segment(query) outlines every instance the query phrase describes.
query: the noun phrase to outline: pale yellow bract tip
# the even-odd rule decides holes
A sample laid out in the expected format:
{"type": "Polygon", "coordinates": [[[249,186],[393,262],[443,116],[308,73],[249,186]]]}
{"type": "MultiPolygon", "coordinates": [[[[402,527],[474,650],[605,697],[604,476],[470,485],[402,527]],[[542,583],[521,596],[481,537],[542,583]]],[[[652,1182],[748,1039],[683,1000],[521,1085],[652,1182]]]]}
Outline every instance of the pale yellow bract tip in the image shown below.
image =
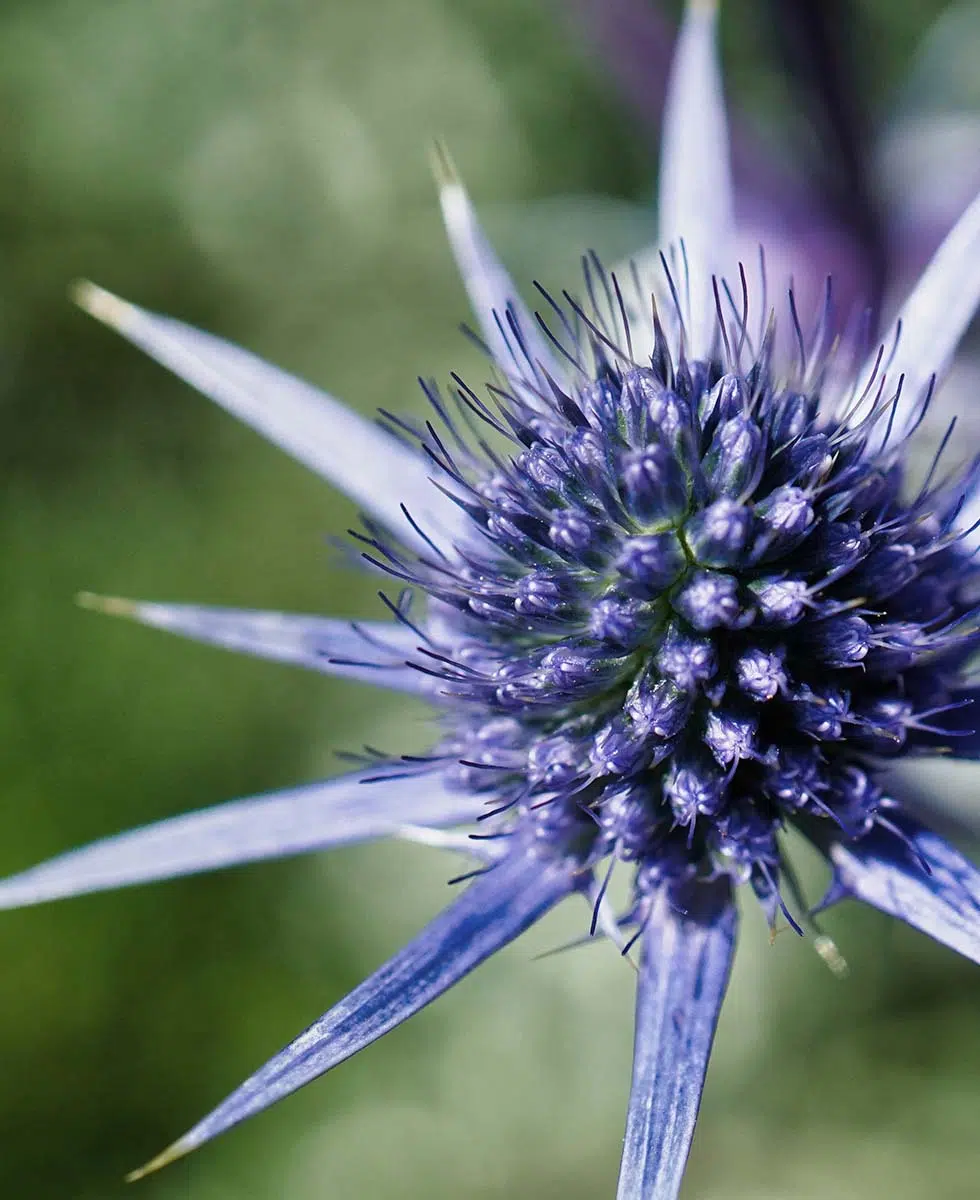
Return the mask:
{"type": "Polygon", "coordinates": [[[814,942],[814,948],[836,977],[842,979],[849,975],[849,967],[846,960],[840,952],[835,942],[828,935],[819,935],[814,942]]]}
{"type": "Polygon", "coordinates": [[[125,1177],[125,1182],[130,1183],[136,1182],[158,1171],[183,1157],[196,1147],[187,1143],[182,1139],[180,1139],[142,1166],[128,1173],[125,1177]]]}
{"type": "Polygon", "coordinates": [[[131,328],[138,311],[134,306],[88,280],[78,280],[70,287],[70,295],[76,304],[96,319],[117,330],[124,332],[131,328]]]}
{"type": "Polygon", "coordinates": [[[136,603],[121,597],[105,596],[84,591],[77,594],[75,598],[76,602],[80,607],[116,616],[129,617],[135,616],[137,609],[136,603]]]}

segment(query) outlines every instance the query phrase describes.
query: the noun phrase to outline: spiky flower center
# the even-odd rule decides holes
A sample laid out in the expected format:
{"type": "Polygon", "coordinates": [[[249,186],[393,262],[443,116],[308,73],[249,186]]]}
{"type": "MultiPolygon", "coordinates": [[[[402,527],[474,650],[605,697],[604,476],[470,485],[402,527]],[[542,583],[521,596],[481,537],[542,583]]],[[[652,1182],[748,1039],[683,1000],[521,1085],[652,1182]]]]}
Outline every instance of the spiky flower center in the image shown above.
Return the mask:
{"type": "Polygon", "coordinates": [[[475,530],[454,558],[393,559],[395,570],[430,594],[429,645],[418,665],[440,678],[440,693],[455,700],[442,753],[454,761],[464,785],[493,795],[489,807],[510,829],[590,863],[608,855],[635,864],[640,895],[666,880],[680,883],[724,873],[752,885],[771,913],[779,901],[780,833],[789,824],[829,823],[834,835],[856,838],[889,821],[890,800],[876,779],[881,760],[944,743],[954,734],[963,666],[976,638],[970,593],[977,572],[953,529],[963,478],[926,483],[912,500],[903,495],[905,441],[881,435],[887,403],[857,424],[821,415],[818,392],[773,382],[767,349],[745,370],[682,360],[675,370],[661,332],[649,367],[597,353],[596,375],[567,392],[498,394],[496,413],[461,385],[460,411],[487,421],[513,442],[513,454],[474,454],[439,401],[450,435],[428,437],[428,450],[451,477],[475,530]]]}

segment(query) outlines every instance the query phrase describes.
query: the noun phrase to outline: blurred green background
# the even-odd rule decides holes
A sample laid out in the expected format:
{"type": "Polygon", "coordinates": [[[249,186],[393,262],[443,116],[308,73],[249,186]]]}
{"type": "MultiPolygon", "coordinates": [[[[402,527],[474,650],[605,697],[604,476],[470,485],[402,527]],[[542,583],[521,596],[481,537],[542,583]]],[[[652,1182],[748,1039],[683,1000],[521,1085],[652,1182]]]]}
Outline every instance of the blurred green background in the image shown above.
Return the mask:
{"type": "MultiPolygon", "coordinates": [[[[230,337],[318,382],[361,409],[418,407],[416,375],[482,370],[456,329],[465,301],[443,242],[425,150],[433,134],[446,139],[510,261],[561,286],[585,244],[615,255],[651,237],[654,146],[558,0],[517,0],[5,0],[0,18],[0,463],[0,762],[0,871],[13,871],[73,844],[144,820],[335,771],[333,752],[368,741],[398,748],[423,744],[424,713],[366,689],[227,655],[81,612],[70,601],[76,590],[375,616],[374,582],[344,569],[325,540],[351,523],[351,505],[69,306],[65,287],[79,275],[230,337]]],[[[580,930],[584,912],[570,911],[504,954],[421,1016],[320,1083],[131,1192],[119,1179],[178,1134],[415,931],[442,903],[453,864],[420,847],[382,845],[81,900],[0,918],[0,1195],[5,1200],[104,1200],[125,1194],[163,1200],[437,1197],[597,1197],[613,1195],[631,1057],[632,972],[602,946],[534,963],[531,955],[580,930]]],[[[750,910],[690,1168],[687,1195],[732,1200],[894,1197],[969,1200],[980,1177],[980,973],[919,937],[868,912],[843,911],[828,920],[853,969],[843,984],[790,935],[770,947],[761,917],[750,910]]],[[[866,61],[876,124],[912,103],[976,112],[974,43],[940,29],[911,84],[912,56],[944,5],[866,0],[874,53],[866,61]],[[933,69],[954,48],[960,72],[933,69]]],[[[759,3],[732,1],[724,15],[732,97],[777,137],[776,77],[759,3]]],[[[977,776],[960,772],[959,790],[969,798],[977,776]]],[[[955,14],[975,31],[976,4],[955,14]]]]}

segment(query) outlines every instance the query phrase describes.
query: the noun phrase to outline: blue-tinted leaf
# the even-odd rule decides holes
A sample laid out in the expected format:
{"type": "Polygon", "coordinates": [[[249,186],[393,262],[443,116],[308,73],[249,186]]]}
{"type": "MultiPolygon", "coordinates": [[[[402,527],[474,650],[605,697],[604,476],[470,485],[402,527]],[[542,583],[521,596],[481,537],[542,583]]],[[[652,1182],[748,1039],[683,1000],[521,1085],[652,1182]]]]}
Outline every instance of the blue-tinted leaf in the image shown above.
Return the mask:
{"type": "Polygon", "coordinates": [[[645,929],[637,998],[633,1072],[617,1200],[673,1200],[678,1194],[693,1135],[709,1057],[720,1009],[727,988],[736,941],[737,915],[728,881],[723,880],[692,888],[686,913],[676,911],[664,890],[656,897],[645,929]]]}
{"type": "Polygon", "coordinates": [[[166,1165],[293,1092],[366,1047],[442,994],[495,952],[516,938],[579,884],[579,867],[571,860],[547,861],[520,847],[484,874],[407,946],[271,1060],[190,1131],[133,1176],[138,1177],[166,1165]]]}
{"type": "Polygon", "coordinates": [[[474,820],[481,812],[479,800],[448,785],[437,771],[378,782],[362,782],[371,771],[295,788],[241,799],[147,825],[73,850],[0,882],[0,909],[23,907],[60,898],[186,875],[264,859],[272,859],[382,837],[404,824],[451,826],[474,820]]]}
{"type": "Polygon", "coordinates": [[[405,665],[405,660],[419,645],[421,638],[407,627],[393,622],[352,622],[315,616],[206,606],[133,601],[84,593],[77,598],[82,605],[113,615],[126,617],[152,627],[234,651],[415,694],[431,694],[437,692],[434,679],[405,665]]]}
{"type": "Polygon", "coordinates": [[[546,389],[544,371],[557,381],[563,374],[554,352],[533,317],[524,305],[514,284],[482,229],[471,201],[444,148],[438,146],[434,160],[444,224],[453,254],[484,341],[503,370],[530,385],[520,393],[528,403],[534,404],[534,388],[546,389]]]}
{"type": "MultiPolygon", "coordinates": [[[[979,194],[963,213],[938,249],[905,302],[883,340],[888,355],[894,349],[894,355],[883,364],[889,385],[885,394],[893,394],[900,378],[904,377],[900,406],[896,414],[895,427],[899,432],[916,416],[919,403],[932,375],[942,373],[949,364],[980,303],[980,198],[979,194]]],[[[961,528],[967,529],[976,522],[980,513],[976,505],[967,503],[961,518],[961,528]]],[[[857,391],[864,388],[874,368],[877,351],[869,359],[858,379],[857,391]]],[[[860,410],[856,410],[853,419],[858,419],[869,411],[878,388],[873,387],[860,410]]]]}
{"type": "MultiPolygon", "coordinates": [[[[711,351],[716,321],[711,282],[712,274],[720,276],[727,267],[734,240],[733,191],[730,166],[727,122],[716,40],[717,10],[716,0],[689,0],[675,49],[663,119],[660,181],[659,230],[661,246],[676,246],[683,242],[690,283],[689,348],[694,357],[706,357],[711,351]]],[[[683,267],[679,267],[681,293],[685,290],[683,267]]]]}
{"type": "Polygon", "coordinates": [[[400,505],[404,504],[426,533],[446,543],[461,528],[461,510],[429,481],[437,471],[431,462],[322,391],[226,341],[165,316],[145,311],[88,282],[78,286],[75,298],[84,309],[128,339],[174,373],[340,489],[411,545],[426,551],[425,543],[406,519],[400,505]]]}
{"type": "Polygon", "coordinates": [[[858,841],[833,843],[827,852],[836,872],[830,898],[834,900],[849,894],[901,920],[980,964],[980,871],[942,838],[906,817],[890,817],[909,843],[885,829],[877,828],[858,841]]]}

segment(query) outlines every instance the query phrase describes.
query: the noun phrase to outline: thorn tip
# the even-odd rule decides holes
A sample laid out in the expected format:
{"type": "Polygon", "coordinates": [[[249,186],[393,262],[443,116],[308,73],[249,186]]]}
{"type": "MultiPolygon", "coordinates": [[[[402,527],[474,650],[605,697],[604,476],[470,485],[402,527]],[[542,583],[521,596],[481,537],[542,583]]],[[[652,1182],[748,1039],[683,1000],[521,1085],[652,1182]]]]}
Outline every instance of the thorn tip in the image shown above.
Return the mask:
{"type": "Polygon", "coordinates": [[[88,280],[78,280],[71,285],[69,293],[73,301],[82,309],[98,320],[114,329],[124,332],[131,327],[138,310],[132,305],[88,280]]]}
{"type": "Polygon", "coordinates": [[[159,1154],[140,1167],[128,1173],[125,1177],[125,1183],[131,1183],[136,1182],[160,1170],[175,1161],[183,1157],[195,1148],[193,1144],[188,1144],[185,1139],[179,1139],[159,1154]]]}
{"type": "Polygon", "coordinates": [[[106,596],[85,591],[76,594],[75,601],[79,607],[115,616],[130,617],[136,616],[137,604],[124,598],[112,596],[106,596]]]}

